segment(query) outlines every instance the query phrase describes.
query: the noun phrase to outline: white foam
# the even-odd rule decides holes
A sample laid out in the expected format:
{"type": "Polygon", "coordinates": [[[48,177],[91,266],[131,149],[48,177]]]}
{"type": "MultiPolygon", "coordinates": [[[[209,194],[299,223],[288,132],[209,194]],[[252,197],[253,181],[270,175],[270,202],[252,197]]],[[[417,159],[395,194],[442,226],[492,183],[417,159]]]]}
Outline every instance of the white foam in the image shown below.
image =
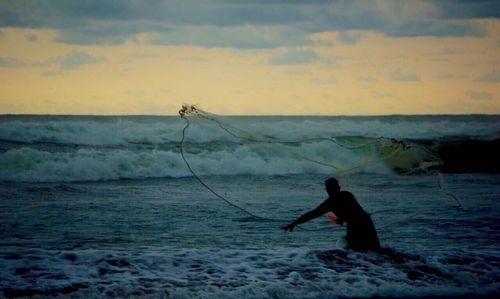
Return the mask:
{"type": "MultiPolygon", "coordinates": [[[[144,251],[83,250],[57,251],[37,249],[15,251],[20,258],[7,260],[0,256],[0,272],[4,278],[0,281],[0,288],[12,288],[22,290],[55,290],[71,285],[78,284],[85,287],[73,290],[72,297],[134,297],[211,298],[317,298],[345,297],[453,295],[466,294],[488,294],[496,291],[500,286],[496,278],[497,272],[476,267],[475,263],[485,262],[485,257],[475,256],[471,265],[450,264],[445,262],[447,254],[432,252],[430,259],[423,256],[407,260],[402,264],[372,253],[332,252],[329,260],[318,259],[317,253],[306,248],[277,248],[273,250],[226,250],[201,250],[189,249],[173,250],[157,248],[144,251]],[[437,265],[429,265],[433,257],[439,257],[437,265]],[[16,269],[26,269],[26,274],[16,274],[16,269]],[[31,283],[34,276],[37,280],[36,286],[31,283]],[[437,272],[427,273],[426,268],[437,272]],[[61,280],[59,275],[64,275],[65,279],[61,280]]],[[[9,248],[3,248],[1,252],[7,252],[9,248]]]]}
{"type": "MultiPolygon", "coordinates": [[[[376,139],[349,139],[341,142],[353,142],[353,146],[368,145],[360,149],[350,150],[328,141],[310,140],[317,137],[353,136],[404,138],[434,138],[459,135],[491,137],[498,133],[499,121],[492,120],[488,122],[475,121],[465,122],[435,119],[419,121],[353,118],[278,118],[255,117],[224,119],[230,123],[249,132],[234,131],[239,134],[260,139],[271,136],[283,141],[304,140],[296,144],[249,143],[235,138],[223,130],[215,123],[197,118],[191,119],[191,126],[186,132],[186,156],[196,173],[202,175],[278,175],[312,173],[335,174],[337,170],[352,169],[363,172],[388,173],[390,168],[411,170],[425,160],[426,151],[417,149],[405,150],[405,154],[390,161],[384,160],[394,149],[388,140],[378,148],[369,145],[376,139]],[[379,163],[364,163],[376,159],[383,160],[379,163]]],[[[35,121],[18,120],[2,122],[0,126],[0,139],[28,143],[23,145],[8,145],[4,152],[0,152],[0,180],[32,182],[89,181],[167,177],[180,177],[190,175],[180,155],[178,147],[184,122],[178,118],[125,118],[120,120],[96,121],[75,117],[75,119],[35,121]],[[51,144],[38,144],[47,141],[51,144]],[[85,146],[66,146],[76,144],[85,146]]]]}
{"type": "MultiPolygon", "coordinates": [[[[168,177],[181,177],[191,175],[179,152],[156,150],[145,150],[137,151],[125,150],[79,149],[73,152],[51,152],[25,147],[9,150],[0,154],[0,180],[11,181],[37,182],[78,181],[90,181],[168,177]]],[[[338,147],[336,152],[328,142],[321,142],[312,144],[303,144],[299,147],[288,147],[283,145],[253,144],[240,145],[235,148],[217,151],[203,151],[196,154],[186,153],[186,158],[198,175],[279,175],[309,173],[334,173],[335,169],[330,166],[316,164],[305,159],[314,159],[342,169],[368,158],[354,154],[338,147]]],[[[367,169],[370,171],[389,172],[382,163],[367,169]]]]}
{"type": "MultiPolygon", "coordinates": [[[[231,118],[226,122],[257,136],[271,136],[284,140],[299,140],[314,137],[360,136],[374,138],[380,137],[406,139],[432,139],[453,136],[467,136],[489,138],[498,137],[500,121],[483,122],[479,121],[454,121],[437,119],[388,121],[383,119],[350,119],[340,118],[322,119],[267,118],[263,117],[250,119],[242,118],[231,118]]],[[[75,120],[55,121],[24,121],[18,120],[0,123],[0,139],[21,142],[49,142],[65,144],[102,145],[117,145],[131,143],[160,144],[179,141],[184,122],[178,118],[168,117],[161,119],[136,119],[130,118],[118,121],[100,122],[89,120],[85,121],[76,117],[75,120]]],[[[197,119],[192,119],[193,124],[187,137],[188,141],[200,143],[235,140],[214,123],[197,119]]]]}
{"type": "Polygon", "coordinates": [[[165,122],[145,123],[130,121],[108,122],[82,121],[77,119],[74,121],[62,121],[28,122],[18,121],[3,123],[0,127],[0,139],[18,142],[46,142],[64,144],[99,145],[120,145],[131,143],[159,144],[170,141],[179,141],[182,122],[165,122]]]}

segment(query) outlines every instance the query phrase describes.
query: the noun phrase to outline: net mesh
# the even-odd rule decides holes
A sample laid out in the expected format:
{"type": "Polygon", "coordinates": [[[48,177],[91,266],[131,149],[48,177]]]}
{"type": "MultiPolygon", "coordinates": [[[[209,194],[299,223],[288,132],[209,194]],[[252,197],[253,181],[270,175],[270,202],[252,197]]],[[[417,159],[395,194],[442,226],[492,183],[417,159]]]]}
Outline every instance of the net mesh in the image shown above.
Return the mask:
{"type": "MultiPolygon", "coordinates": [[[[349,174],[362,171],[377,164],[383,163],[403,175],[422,174],[436,176],[437,180],[437,187],[454,200],[458,207],[462,206],[457,196],[449,190],[441,173],[432,167],[440,164],[439,158],[427,147],[407,141],[384,137],[359,139],[355,137],[312,137],[297,139],[287,139],[267,134],[260,134],[243,129],[223,120],[220,116],[203,110],[197,106],[185,104],[179,111],[181,118],[185,120],[186,124],[182,132],[182,138],[180,145],[182,158],[191,173],[206,189],[229,205],[240,210],[255,219],[284,222],[285,219],[270,218],[257,215],[238,205],[213,189],[200,177],[190,164],[186,156],[186,135],[193,119],[202,119],[213,124],[226,134],[235,139],[242,144],[276,144],[286,146],[287,152],[297,159],[329,169],[339,182],[343,188],[349,187],[349,174]],[[308,142],[329,142],[347,151],[354,152],[372,153],[363,159],[346,166],[308,156],[298,151],[296,145],[308,142]]],[[[384,226],[392,225],[416,216],[412,215],[384,226]]]]}

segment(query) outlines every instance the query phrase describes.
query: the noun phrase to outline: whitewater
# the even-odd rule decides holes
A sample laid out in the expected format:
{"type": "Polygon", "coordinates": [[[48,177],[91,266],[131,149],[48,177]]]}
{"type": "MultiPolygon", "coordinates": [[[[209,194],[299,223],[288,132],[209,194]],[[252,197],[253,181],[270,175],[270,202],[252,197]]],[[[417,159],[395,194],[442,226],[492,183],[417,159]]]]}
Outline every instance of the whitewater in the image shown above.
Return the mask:
{"type": "Polygon", "coordinates": [[[178,116],[58,116],[2,115],[0,121],[0,297],[10,298],[32,296],[50,297],[257,298],[449,297],[497,297],[500,292],[500,205],[500,162],[497,156],[500,148],[500,115],[414,116],[215,116],[219,123],[200,117],[188,116],[189,124],[178,116]],[[344,247],[345,228],[333,225],[323,216],[290,233],[280,231],[280,227],[321,203],[326,197],[323,181],[331,176],[340,177],[343,187],[353,193],[375,222],[385,253],[355,252],[344,247]],[[195,174],[232,205],[215,196],[192,175],[181,155],[181,149],[195,174]]]}

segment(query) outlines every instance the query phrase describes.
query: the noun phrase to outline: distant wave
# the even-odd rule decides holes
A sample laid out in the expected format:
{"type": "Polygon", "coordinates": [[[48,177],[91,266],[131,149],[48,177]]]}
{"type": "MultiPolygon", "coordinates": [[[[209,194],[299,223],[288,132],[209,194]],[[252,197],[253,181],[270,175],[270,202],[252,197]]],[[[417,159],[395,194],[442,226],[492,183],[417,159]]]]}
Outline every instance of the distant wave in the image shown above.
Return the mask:
{"type": "MultiPolygon", "coordinates": [[[[231,123],[240,128],[258,136],[272,136],[286,140],[297,140],[314,137],[328,137],[357,136],[375,138],[382,137],[386,138],[430,140],[451,137],[496,138],[500,137],[500,117],[492,119],[486,122],[480,119],[473,119],[469,121],[459,121],[453,118],[415,120],[411,118],[382,119],[318,118],[276,118],[256,117],[251,119],[243,118],[232,118],[231,123]]],[[[88,121],[75,117],[74,120],[57,121],[53,120],[37,121],[26,121],[16,120],[0,123],[0,140],[23,143],[42,143],[89,145],[124,145],[132,143],[139,144],[161,144],[180,140],[181,130],[184,124],[178,117],[166,117],[162,119],[144,120],[133,118],[117,121],[102,122],[88,121]]],[[[235,140],[232,137],[212,123],[200,122],[198,126],[191,126],[187,141],[202,143],[235,140]]]]}
{"type": "MultiPolygon", "coordinates": [[[[437,170],[442,172],[489,173],[500,173],[500,164],[497,154],[500,150],[498,134],[500,123],[499,118],[492,118],[487,121],[475,120],[463,121],[437,118],[417,120],[411,118],[381,119],[319,118],[255,118],[233,118],[231,121],[246,130],[242,133],[250,140],[239,140],[211,123],[199,121],[189,128],[185,145],[186,155],[192,167],[199,175],[281,175],[311,173],[330,174],[341,172],[394,173],[409,175],[427,173],[437,170]],[[267,140],[297,141],[292,143],[250,142],[252,135],[267,140]]],[[[179,144],[183,123],[178,118],[130,119],[103,122],[86,121],[76,117],[68,120],[22,121],[18,119],[0,123],[0,181],[29,182],[95,181],[168,177],[182,177],[191,175],[181,158],[179,144]]]]}
{"type": "Polygon", "coordinates": [[[4,123],[0,125],[0,139],[4,141],[23,143],[44,143],[80,145],[124,145],[130,143],[159,144],[173,140],[179,140],[180,132],[182,128],[182,123],[171,124],[159,122],[151,124],[147,123],[137,123],[130,121],[107,123],[100,123],[91,121],[85,122],[77,121],[71,121],[25,122],[16,121],[4,123]]]}
{"type": "MultiPolygon", "coordinates": [[[[151,150],[144,151],[79,149],[73,152],[50,152],[24,147],[16,149],[12,149],[0,154],[0,179],[7,181],[42,182],[73,181],[90,181],[168,177],[181,177],[190,175],[178,152],[151,150]]],[[[291,152],[287,152],[276,146],[265,147],[248,145],[242,145],[231,151],[205,151],[186,155],[195,170],[201,175],[270,175],[312,173],[327,173],[333,171],[327,167],[313,164],[297,157],[291,152]]],[[[319,149],[312,146],[303,145],[302,151],[313,151],[319,149]]],[[[349,163],[344,155],[342,159],[343,166],[349,163]]],[[[324,148],[330,146],[325,143],[324,148]]]]}
{"type": "MultiPolygon", "coordinates": [[[[500,172],[500,167],[497,155],[500,150],[500,139],[492,141],[473,141],[451,142],[430,146],[433,150],[429,152],[429,147],[416,144],[386,160],[377,161],[378,158],[391,154],[392,148],[377,152],[371,149],[353,152],[326,142],[312,143],[291,147],[280,145],[245,144],[229,149],[213,151],[198,148],[194,151],[190,148],[187,158],[199,175],[282,175],[307,173],[336,174],[335,166],[341,170],[350,168],[354,165],[366,163],[366,166],[355,170],[357,172],[415,174],[425,174],[424,170],[436,169],[445,172],[500,172]],[[307,159],[314,159],[318,164],[307,159]]],[[[178,152],[158,150],[96,149],[85,148],[67,152],[52,152],[26,147],[20,147],[0,153],[0,180],[28,182],[96,181],[107,180],[156,178],[161,177],[182,177],[190,175],[178,152]]]]}

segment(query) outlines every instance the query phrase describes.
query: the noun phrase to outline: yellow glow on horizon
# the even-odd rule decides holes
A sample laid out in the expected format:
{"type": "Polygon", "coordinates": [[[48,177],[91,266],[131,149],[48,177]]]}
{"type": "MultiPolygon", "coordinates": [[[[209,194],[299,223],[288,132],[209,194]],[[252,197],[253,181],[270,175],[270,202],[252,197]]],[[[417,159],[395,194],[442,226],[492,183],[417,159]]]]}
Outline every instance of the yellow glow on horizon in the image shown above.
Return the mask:
{"type": "Polygon", "coordinates": [[[146,43],[147,37],[142,36],[123,45],[91,46],[68,45],[54,42],[55,32],[48,30],[16,29],[3,29],[0,38],[0,57],[13,62],[8,66],[0,66],[0,114],[143,114],[174,115],[183,103],[198,104],[207,111],[223,114],[253,114],[346,115],[500,113],[500,82],[480,79],[489,74],[498,74],[500,21],[487,19],[490,33],[483,37],[439,38],[429,37],[395,38],[372,32],[359,32],[362,37],[357,43],[345,44],[339,41],[337,32],[327,32],[311,35],[316,42],[313,46],[296,49],[283,48],[252,50],[187,46],[155,46],[146,43]],[[312,51],[319,54],[319,58],[303,64],[271,64],[269,58],[295,50],[312,51]],[[63,68],[61,61],[71,52],[85,53],[91,56],[96,62],[63,68]],[[27,35],[35,36],[34,40],[28,40],[27,35]]]}

